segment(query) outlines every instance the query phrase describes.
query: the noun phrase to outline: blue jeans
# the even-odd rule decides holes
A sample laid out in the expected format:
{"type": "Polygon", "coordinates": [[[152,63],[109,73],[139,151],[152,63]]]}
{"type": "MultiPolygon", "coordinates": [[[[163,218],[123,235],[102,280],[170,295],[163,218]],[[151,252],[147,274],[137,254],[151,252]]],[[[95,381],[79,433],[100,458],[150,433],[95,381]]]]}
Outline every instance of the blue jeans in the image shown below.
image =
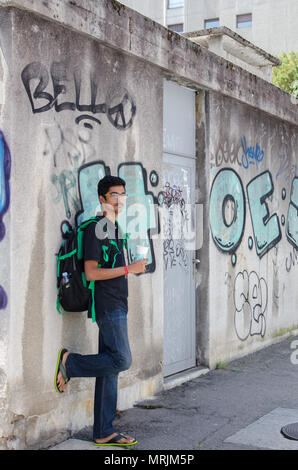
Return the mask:
{"type": "Polygon", "coordinates": [[[74,353],[70,353],[65,364],[67,374],[69,378],[78,377],[96,377],[94,404],[94,416],[93,439],[104,438],[114,433],[113,422],[116,415],[117,401],[118,376],[119,372],[129,369],[131,365],[132,360],[127,331],[127,312],[122,309],[116,309],[110,312],[105,311],[103,319],[97,322],[99,329],[99,353],[95,355],[82,355],[74,353]]]}

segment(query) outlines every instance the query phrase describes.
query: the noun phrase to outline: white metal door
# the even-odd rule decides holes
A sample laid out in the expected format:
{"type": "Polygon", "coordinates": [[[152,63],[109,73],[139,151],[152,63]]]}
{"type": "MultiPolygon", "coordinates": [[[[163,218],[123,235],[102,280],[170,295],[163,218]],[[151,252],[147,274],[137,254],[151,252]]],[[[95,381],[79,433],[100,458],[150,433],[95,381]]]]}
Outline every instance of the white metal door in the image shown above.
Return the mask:
{"type": "Polygon", "coordinates": [[[162,220],[163,248],[164,278],[164,375],[167,376],[195,366],[195,284],[193,263],[196,228],[195,224],[195,94],[189,90],[165,81],[164,94],[164,144],[163,167],[162,220]]]}

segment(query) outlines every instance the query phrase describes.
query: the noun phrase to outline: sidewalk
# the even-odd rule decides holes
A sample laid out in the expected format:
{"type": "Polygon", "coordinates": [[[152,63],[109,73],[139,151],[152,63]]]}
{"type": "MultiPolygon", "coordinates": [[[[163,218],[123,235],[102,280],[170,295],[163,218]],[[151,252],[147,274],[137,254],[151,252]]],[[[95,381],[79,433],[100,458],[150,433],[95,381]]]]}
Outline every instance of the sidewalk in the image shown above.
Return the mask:
{"type": "MultiPolygon", "coordinates": [[[[117,430],[135,436],[138,441],[135,450],[194,450],[289,449],[298,450],[298,441],[285,439],[280,433],[280,428],[288,423],[298,422],[298,365],[292,364],[291,357],[293,350],[290,345],[298,337],[292,337],[246,357],[232,362],[224,369],[217,369],[177,387],[163,392],[151,400],[144,400],[131,409],[121,412],[115,423],[117,430]]],[[[99,450],[103,449],[83,440],[92,438],[92,428],[85,428],[70,439],[49,450],[77,450],[82,449],[99,450]]],[[[119,447],[105,447],[104,450],[119,449],[119,447]]]]}

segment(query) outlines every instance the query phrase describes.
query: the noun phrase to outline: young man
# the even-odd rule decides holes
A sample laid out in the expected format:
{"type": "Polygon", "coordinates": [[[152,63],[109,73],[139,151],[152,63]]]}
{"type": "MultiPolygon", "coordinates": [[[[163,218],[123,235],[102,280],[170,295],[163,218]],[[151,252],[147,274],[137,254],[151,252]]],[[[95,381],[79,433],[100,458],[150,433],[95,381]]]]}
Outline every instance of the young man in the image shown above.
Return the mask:
{"type": "MultiPolygon", "coordinates": [[[[57,387],[60,392],[64,392],[69,378],[74,377],[96,377],[94,405],[94,416],[93,439],[96,445],[131,445],[137,442],[134,438],[116,433],[112,424],[116,414],[118,373],[128,369],[131,364],[131,355],[127,332],[127,308],[128,286],[127,277],[128,273],[136,274],[145,272],[148,259],[137,261],[126,266],[123,247],[125,243],[116,220],[126,201],[125,180],[112,176],[105,176],[98,184],[98,194],[103,214],[99,221],[91,224],[84,233],[84,258],[85,274],[87,281],[95,281],[95,299],[96,321],[99,327],[99,353],[95,355],[82,355],[70,352],[64,349],[59,354],[57,370],[57,387]]],[[[92,316],[89,310],[88,316],[92,316]]]]}

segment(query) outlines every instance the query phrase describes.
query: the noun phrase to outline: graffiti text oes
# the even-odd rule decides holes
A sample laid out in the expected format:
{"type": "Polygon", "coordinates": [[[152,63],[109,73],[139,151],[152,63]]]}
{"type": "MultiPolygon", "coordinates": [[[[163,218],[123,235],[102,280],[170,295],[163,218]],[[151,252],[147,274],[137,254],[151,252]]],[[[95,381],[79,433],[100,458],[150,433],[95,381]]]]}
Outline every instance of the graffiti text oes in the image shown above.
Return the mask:
{"type": "MultiPolygon", "coordinates": [[[[223,252],[229,254],[234,253],[241,242],[244,232],[246,216],[245,209],[245,196],[241,180],[237,173],[233,170],[229,169],[223,169],[218,172],[213,182],[210,195],[210,223],[213,239],[218,249],[223,252]]],[[[253,229],[256,251],[260,259],[263,256],[281,240],[282,236],[278,215],[276,214],[270,214],[266,200],[273,194],[274,190],[273,182],[270,172],[266,171],[251,180],[246,189],[253,229]]],[[[293,179],[286,229],[287,238],[294,248],[298,248],[298,177],[293,179]]]]}
{"type": "MultiPolygon", "coordinates": [[[[82,80],[80,68],[74,68],[71,79],[65,62],[53,62],[50,68],[50,74],[45,66],[39,62],[34,62],[27,65],[20,74],[31,105],[33,113],[42,113],[54,108],[56,112],[67,111],[78,111],[84,114],[76,118],[76,124],[83,120],[89,120],[101,125],[101,121],[98,118],[84,113],[100,114],[106,114],[111,124],[116,128],[120,130],[125,130],[131,127],[136,113],[136,107],[133,99],[129,93],[125,88],[112,89],[108,91],[105,103],[96,103],[98,88],[98,80],[94,73],[90,73],[90,104],[82,104],[80,101],[81,96],[82,80]],[[68,91],[73,92],[74,96],[73,101],[63,101],[62,98],[68,91]],[[52,90],[50,94],[47,89],[51,78],[52,84],[52,90]],[[38,82],[33,91],[31,88],[32,82],[37,80],[38,82]],[[46,101],[41,107],[40,100],[46,101]]],[[[91,124],[84,122],[85,127],[92,128],[91,124]]]]}
{"type": "Polygon", "coordinates": [[[273,193],[274,189],[271,175],[269,171],[266,171],[251,181],[247,186],[247,192],[255,240],[255,245],[257,253],[260,258],[281,240],[282,236],[278,216],[275,214],[270,217],[268,207],[266,201],[273,193]]]}
{"type": "Polygon", "coordinates": [[[210,197],[210,218],[211,230],[214,242],[219,249],[226,253],[234,253],[241,242],[243,234],[245,222],[245,196],[241,180],[235,171],[231,169],[223,169],[218,172],[213,182],[210,197]],[[232,217],[228,212],[233,212],[232,217]]]}

